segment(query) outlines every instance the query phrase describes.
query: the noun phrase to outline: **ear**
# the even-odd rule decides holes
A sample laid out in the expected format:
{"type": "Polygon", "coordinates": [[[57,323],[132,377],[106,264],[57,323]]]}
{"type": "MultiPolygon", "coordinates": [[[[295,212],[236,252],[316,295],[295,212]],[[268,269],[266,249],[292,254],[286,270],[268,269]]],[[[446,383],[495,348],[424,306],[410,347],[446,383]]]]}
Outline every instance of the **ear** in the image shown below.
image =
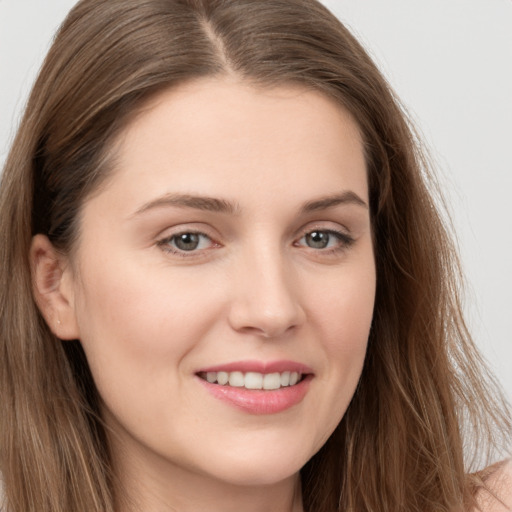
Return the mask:
{"type": "Polygon", "coordinates": [[[33,237],[30,252],[30,259],[33,293],[38,307],[51,331],[59,338],[63,340],[79,339],[79,328],[76,320],[74,296],[75,292],[72,269],[67,257],[55,249],[55,248],[46,236],[39,234],[33,237]]]}

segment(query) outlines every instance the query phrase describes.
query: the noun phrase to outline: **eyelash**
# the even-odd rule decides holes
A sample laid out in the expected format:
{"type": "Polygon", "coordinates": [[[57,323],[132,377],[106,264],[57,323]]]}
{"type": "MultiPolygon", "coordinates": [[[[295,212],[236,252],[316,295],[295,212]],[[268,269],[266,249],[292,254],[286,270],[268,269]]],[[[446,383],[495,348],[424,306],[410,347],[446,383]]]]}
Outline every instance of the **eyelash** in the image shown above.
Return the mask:
{"type": "Polygon", "coordinates": [[[191,257],[197,257],[199,252],[206,249],[195,249],[190,251],[186,251],[170,245],[179,237],[186,235],[194,235],[200,237],[209,239],[213,244],[215,246],[220,246],[221,245],[216,243],[206,234],[198,231],[190,230],[185,231],[179,232],[166,237],[158,241],[157,244],[163,250],[168,253],[179,256],[184,258],[191,257]]]}
{"type": "MultiPolygon", "coordinates": [[[[324,255],[334,255],[348,249],[356,241],[351,236],[341,231],[331,229],[313,228],[304,232],[300,238],[293,244],[296,247],[305,247],[316,252],[320,252],[324,255]],[[333,236],[338,240],[338,244],[334,247],[330,248],[315,248],[300,244],[299,242],[306,237],[314,233],[320,233],[324,235],[333,236]]],[[[210,236],[202,232],[190,230],[176,233],[166,237],[158,241],[157,245],[165,252],[185,258],[192,257],[197,257],[201,252],[220,245],[212,240],[210,236]],[[177,238],[185,235],[194,235],[200,237],[209,239],[214,246],[207,249],[195,249],[188,251],[171,246],[171,243],[175,242],[177,238]]]]}
{"type": "Polygon", "coordinates": [[[324,235],[332,236],[336,238],[338,242],[335,247],[327,248],[315,248],[303,245],[307,248],[317,252],[321,252],[322,255],[335,255],[348,249],[355,241],[355,239],[349,235],[341,231],[331,229],[319,228],[312,228],[305,232],[298,241],[294,243],[295,246],[304,246],[298,242],[306,237],[315,233],[320,233],[324,235]]]}

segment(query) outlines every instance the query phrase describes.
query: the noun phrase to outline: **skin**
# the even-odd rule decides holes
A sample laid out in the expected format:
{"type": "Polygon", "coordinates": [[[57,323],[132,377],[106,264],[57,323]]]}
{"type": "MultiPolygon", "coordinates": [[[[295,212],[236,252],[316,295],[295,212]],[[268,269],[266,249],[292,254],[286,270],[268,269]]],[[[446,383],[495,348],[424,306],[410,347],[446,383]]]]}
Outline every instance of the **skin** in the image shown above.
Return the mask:
{"type": "Polygon", "coordinates": [[[512,458],[485,469],[483,479],[488,489],[481,488],[477,491],[476,498],[479,508],[474,508],[471,512],[477,512],[481,510],[485,512],[510,512],[512,509],[512,458]]]}
{"type": "Polygon", "coordinates": [[[368,203],[368,193],[363,147],[357,124],[344,109],[318,93],[293,87],[258,89],[234,80],[218,78],[198,81],[161,93],[124,131],[116,146],[116,170],[103,187],[85,202],[81,213],[79,241],[70,258],[57,253],[43,235],[35,236],[31,252],[37,301],[51,328],[61,339],[80,339],[103,403],[103,415],[109,427],[115,466],[129,499],[143,511],[302,511],[299,470],[321,447],[344,415],[361,373],[373,311],[376,278],[368,203]],[[260,361],[291,360],[308,366],[313,374],[302,402],[276,414],[250,414],[212,396],[196,374],[201,368],[246,360],[260,361]],[[183,206],[176,195],[215,198],[231,206],[223,211],[198,208],[198,201],[183,206]],[[196,250],[178,250],[176,234],[203,232],[196,250]],[[329,242],[325,249],[311,242],[313,231],[329,242]]]}

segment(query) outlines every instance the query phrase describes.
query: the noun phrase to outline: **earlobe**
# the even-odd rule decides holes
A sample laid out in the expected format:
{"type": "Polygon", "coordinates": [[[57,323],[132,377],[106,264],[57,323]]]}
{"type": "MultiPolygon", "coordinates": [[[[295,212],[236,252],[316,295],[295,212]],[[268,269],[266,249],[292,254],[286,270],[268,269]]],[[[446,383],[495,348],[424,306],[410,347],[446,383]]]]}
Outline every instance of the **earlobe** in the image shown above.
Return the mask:
{"type": "Polygon", "coordinates": [[[39,309],[51,331],[59,338],[64,340],[79,339],[79,334],[74,305],[74,290],[71,269],[66,256],[58,252],[46,236],[39,234],[33,237],[30,252],[30,258],[32,285],[35,300],[39,309]]]}

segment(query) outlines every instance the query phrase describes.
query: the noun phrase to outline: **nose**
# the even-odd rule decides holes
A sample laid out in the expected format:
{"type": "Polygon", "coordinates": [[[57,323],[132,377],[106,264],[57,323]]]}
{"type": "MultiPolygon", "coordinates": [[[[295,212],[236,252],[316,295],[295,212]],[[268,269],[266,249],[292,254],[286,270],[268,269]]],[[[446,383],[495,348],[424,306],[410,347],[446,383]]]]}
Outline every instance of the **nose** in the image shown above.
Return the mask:
{"type": "Polygon", "coordinates": [[[243,259],[232,278],[233,293],[229,313],[229,322],[232,328],[239,332],[251,334],[267,338],[277,338],[299,327],[305,321],[305,312],[301,303],[298,279],[290,266],[286,264],[281,255],[262,251],[262,253],[254,254],[243,259]]]}

